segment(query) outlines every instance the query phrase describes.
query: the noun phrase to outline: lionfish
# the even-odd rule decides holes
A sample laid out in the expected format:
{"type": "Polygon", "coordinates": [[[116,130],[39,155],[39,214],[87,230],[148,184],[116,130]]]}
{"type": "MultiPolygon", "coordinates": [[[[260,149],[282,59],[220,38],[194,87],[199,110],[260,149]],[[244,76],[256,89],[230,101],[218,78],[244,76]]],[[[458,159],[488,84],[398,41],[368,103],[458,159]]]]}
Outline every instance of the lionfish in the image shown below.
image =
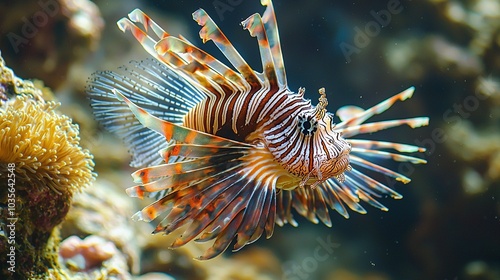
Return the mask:
{"type": "Polygon", "coordinates": [[[200,242],[214,240],[213,244],[199,259],[209,259],[223,253],[234,240],[234,252],[259,239],[264,232],[268,239],[273,234],[274,224],[298,226],[292,215],[292,209],[314,223],[322,222],[331,228],[329,207],[348,219],[347,207],[359,213],[366,213],[360,201],[385,211],[389,210],[375,199],[386,196],[400,199],[401,195],[383,183],[367,175],[366,170],[406,183],[411,180],[404,175],[375,163],[374,160],[385,159],[414,164],[427,163],[424,159],[403,154],[426,151],[423,147],[399,143],[350,138],[359,134],[370,133],[402,125],[414,128],[428,124],[428,117],[421,117],[364,123],[371,117],[385,111],[395,103],[411,97],[414,91],[412,87],[366,110],[353,106],[342,107],[336,113],[341,122],[334,124],[334,115],[326,111],[328,102],[324,88],[319,90],[319,102],[315,107],[304,96],[304,88],[299,88],[297,94],[288,88],[274,9],[271,0],[260,0],[266,8],[262,16],[256,13],[241,23],[258,42],[263,72],[256,72],[242,57],[212,19],[202,8],[193,13],[193,19],[202,27],[199,34],[203,42],[212,41],[232,65],[226,65],[190,42],[181,35],[172,37],[138,8],[116,23],[123,32],[129,31],[153,58],[131,63],[115,72],[107,71],[94,73],[91,77],[87,89],[96,118],[105,128],[122,136],[132,152],[132,167],[143,167],[131,175],[138,185],[126,190],[130,197],[157,199],[153,203],[136,213],[133,218],[149,222],[163,216],[153,232],[168,234],[181,227],[186,228],[170,247],[175,248],[194,240],[200,242]]]}

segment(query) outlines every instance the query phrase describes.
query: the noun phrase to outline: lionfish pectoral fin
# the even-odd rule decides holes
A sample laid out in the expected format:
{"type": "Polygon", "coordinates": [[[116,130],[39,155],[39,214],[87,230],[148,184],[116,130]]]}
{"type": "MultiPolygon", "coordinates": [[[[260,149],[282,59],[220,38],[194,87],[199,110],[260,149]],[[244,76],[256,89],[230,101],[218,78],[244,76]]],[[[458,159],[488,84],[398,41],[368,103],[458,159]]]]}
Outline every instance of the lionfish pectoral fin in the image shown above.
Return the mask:
{"type": "Polygon", "coordinates": [[[383,167],[379,165],[363,159],[357,156],[351,154],[350,158],[351,162],[353,165],[357,165],[367,169],[374,170],[372,171],[378,172],[390,177],[394,178],[398,181],[400,181],[404,183],[408,183],[412,180],[411,179],[404,175],[400,173],[391,170],[387,168],[383,167]]]}
{"type": "Polygon", "coordinates": [[[267,148],[242,143],[191,129],[157,118],[132,102],[117,89],[111,90],[120,101],[124,101],[140,123],[161,135],[168,141],[174,140],[162,152],[163,158],[167,159],[172,156],[184,158],[182,161],[147,167],[133,173],[134,181],[141,184],[126,190],[129,195],[141,198],[150,197],[163,192],[165,195],[140,211],[132,217],[137,220],[152,221],[166,212],[167,216],[156,227],[155,232],[170,233],[186,224],[187,230],[173,242],[172,248],[180,246],[199,236],[207,240],[215,239],[214,244],[200,259],[209,259],[221,254],[237,236],[238,241],[235,250],[258,239],[265,230],[268,236],[272,235],[276,207],[275,190],[276,181],[272,172],[265,168],[275,163],[267,148]]]}
{"type": "MultiPolygon", "coordinates": [[[[349,216],[343,204],[345,204],[353,211],[363,214],[368,213],[359,203],[363,201],[374,207],[386,212],[389,209],[375,199],[387,195],[397,199],[403,198],[401,195],[382,183],[368,176],[357,170],[357,168],[352,168],[351,172],[345,173],[345,182],[340,182],[332,178],[328,179],[318,187],[319,194],[314,197],[315,200],[323,201],[346,218],[350,217],[349,216]]],[[[403,175],[375,164],[363,161],[355,157],[351,160],[353,165],[359,165],[363,167],[383,174],[387,176],[393,177],[402,182],[409,182],[409,178],[403,175]]],[[[308,213],[318,213],[318,209],[314,208],[307,208],[308,213]]]]}
{"type": "Polygon", "coordinates": [[[152,221],[164,213],[169,213],[156,227],[155,232],[163,232],[167,234],[182,226],[189,224],[187,230],[173,243],[172,247],[181,246],[201,234],[206,239],[215,239],[214,245],[199,259],[210,259],[222,253],[236,236],[238,240],[235,250],[258,239],[266,229],[267,237],[272,234],[274,220],[275,202],[275,179],[266,168],[268,164],[273,164],[273,159],[267,149],[234,141],[183,127],[157,118],[132,102],[118,90],[111,89],[118,99],[125,102],[142,125],[164,136],[167,141],[174,140],[178,143],[172,143],[162,151],[164,158],[171,156],[184,157],[183,161],[143,168],[133,173],[134,180],[142,184],[126,190],[129,195],[141,198],[165,191],[166,195],[135,214],[133,218],[137,220],[152,221]]]}
{"type": "Polygon", "coordinates": [[[293,217],[292,211],[292,207],[293,197],[292,199],[293,190],[281,190],[277,195],[276,201],[277,206],[276,211],[276,222],[279,226],[283,226],[287,223],[297,228],[298,224],[293,217]]]}
{"type": "Polygon", "coordinates": [[[420,152],[425,152],[426,150],[425,148],[407,144],[390,142],[382,141],[369,140],[359,139],[345,139],[350,143],[353,148],[368,149],[376,150],[377,149],[392,149],[399,152],[409,153],[420,152]]]}
{"type": "Polygon", "coordinates": [[[397,162],[409,162],[413,164],[423,164],[427,163],[427,161],[421,158],[410,156],[394,153],[387,152],[383,151],[367,149],[364,148],[352,147],[351,151],[353,153],[362,155],[366,157],[376,158],[383,159],[391,159],[397,162]]]}
{"type": "Polygon", "coordinates": [[[364,159],[360,157],[389,159],[399,162],[415,164],[422,164],[426,163],[425,159],[377,150],[378,149],[394,149],[400,152],[424,152],[425,149],[415,146],[403,144],[368,140],[352,140],[352,151],[350,157],[350,161],[353,167],[348,171],[344,173],[344,181],[331,178],[320,183],[313,188],[306,186],[292,190],[281,190],[277,197],[277,224],[281,226],[285,223],[297,224],[291,214],[292,207],[302,216],[314,223],[321,221],[327,226],[331,226],[331,221],[328,214],[328,208],[333,209],[346,218],[350,217],[344,205],[348,206],[351,210],[363,214],[368,212],[359,204],[362,201],[383,211],[389,210],[375,198],[389,196],[395,199],[401,199],[402,195],[383,183],[363,173],[359,168],[366,169],[403,183],[410,183],[410,178],[403,174],[364,159]]]}
{"type": "Polygon", "coordinates": [[[165,162],[168,162],[171,157],[177,156],[181,156],[188,158],[199,158],[206,157],[217,154],[225,154],[240,153],[242,149],[249,149],[249,147],[244,147],[234,146],[228,147],[226,146],[208,145],[184,144],[180,143],[177,143],[170,145],[166,148],[159,151],[160,156],[164,159],[165,162]]]}
{"type": "Polygon", "coordinates": [[[342,128],[358,125],[362,123],[371,117],[375,115],[380,114],[388,109],[397,101],[403,101],[407,99],[412,97],[413,93],[414,93],[415,87],[411,87],[391,97],[370,108],[359,114],[354,115],[352,118],[345,120],[335,126],[338,129],[344,129],[342,128]]]}
{"type": "Polygon", "coordinates": [[[345,218],[349,218],[349,214],[344,205],[345,204],[352,210],[362,214],[366,214],[366,210],[359,204],[360,200],[365,200],[370,202],[370,204],[375,205],[367,196],[357,195],[356,188],[351,188],[349,182],[350,178],[346,176],[346,181],[341,183],[332,178],[324,181],[317,185],[314,189],[309,187],[298,188],[291,190],[282,190],[278,196],[277,211],[277,224],[282,225],[285,223],[290,223],[294,226],[298,226],[291,214],[291,208],[295,209],[299,214],[315,224],[320,221],[330,228],[332,224],[328,208],[335,210],[345,218]]]}
{"type": "MultiPolygon", "coordinates": [[[[397,172],[391,169],[375,163],[379,160],[390,160],[401,163],[423,164],[427,162],[423,157],[412,156],[385,151],[386,150],[394,150],[401,153],[425,153],[425,148],[406,144],[360,139],[346,139],[351,145],[350,162],[352,166],[350,171],[344,173],[345,177],[344,183],[331,178],[322,185],[330,190],[326,193],[333,194],[353,210],[362,213],[366,212],[359,204],[360,200],[383,211],[387,211],[389,209],[375,199],[379,197],[388,196],[398,200],[403,196],[385,184],[365,174],[364,170],[368,170],[382,175],[388,183],[393,184],[394,179],[405,184],[410,182],[410,178],[401,172],[397,172]]],[[[383,121],[371,123],[363,123],[366,119],[387,109],[398,100],[404,100],[412,96],[414,88],[412,87],[401,93],[386,100],[367,110],[356,112],[350,116],[346,114],[342,122],[334,128],[345,137],[349,137],[364,133],[370,133],[406,124],[412,128],[428,125],[429,117],[420,117],[397,120],[383,121]]],[[[340,110],[339,117],[346,113],[340,110]]]]}
{"type": "Polygon", "coordinates": [[[429,122],[429,117],[415,117],[417,118],[412,118],[397,120],[383,121],[371,123],[366,123],[358,125],[351,126],[344,128],[340,129],[336,126],[335,130],[341,133],[343,137],[351,137],[360,134],[372,133],[386,129],[403,125],[407,125],[411,127],[411,128],[415,128],[423,126],[427,126],[429,122]]]}
{"type": "Polygon", "coordinates": [[[347,105],[340,108],[336,111],[336,115],[338,116],[341,121],[345,121],[353,118],[358,115],[362,114],[365,110],[359,107],[351,105],[347,105]]]}
{"type": "Polygon", "coordinates": [[[166,212],[166,217],[156,226],[155,233],[163,232],[169,234],[179,227],[186,225],[186,229],[173,243],[170,247],[175,248],[183,245],[199,236],[198,241],[204,241],[215,240],[212,246],[198,259],[210,259],[224,252],[236,237],[237,241],[234,249],[239,250],[245,245],[253,242],[259,238],[265,231],[267,236],[271,236],[275,220],[276,202],[275,179],[272,174],[266,167],[272,163],[272,157],[265,148],[244,146],[220,147],[210,156],[204,156],[215,147],[207,145],[206,151],[202,151],[203,147],[199,146],[172,148],[184,157],[195,155],[201,156],[183,162],[167,164],[156,167],[150,167],[138,171],[134,174],[139,180],[148,182],[129,191],[134,194],[160,190],[162,184],[164,189],[171,189],[166,195],[137,213],[134,217],[141,220],[151,221],[166,212]],[[150,182],[155,180],[166,180],[152,187],[150,182]]]}
{"type": "MultiPolygon", "coordinates": [[[[410,182],[410,178],[401,173],[392,170],[375,163],[381,160],[391,160],[395,162],[401,163],[424,164],[428,162],[422,157],[418,155],[412,156],[384,151],[390,149],[402,153],[424,153],[426,148],[405,144],[379,141],[356,139],[349,139],[348,141],[351,145],[351,150],[350,161],[352,165],[373,171],[380,174],[390,183],[390,177],[405,184],[410,182]]],[[[388,195],[395,199],[402,199],[401,195],[382,183],[364,174],[357,168],[352,168],[351,172],[346,173],[353,185],[365,192],[368,196],[363,194],[359,195],[372,205],[369,195],[377,196],[384,195],[388,195]]],[[[428,118],[417,118],[414,122],[418,125],[423,124],[427,124],[428,118]]],[[[400,124],[400,120],[395,123],[386,122],[386,126],[390,126],[400,124]]]]}
{"type": "Polygon", "coordinates": [[[237,235],[237,241],[234,247],[233,251],[238,251],[246,245],[255,242],[262,235],[266,222],[269,218],[270,209],[273,199],[276,195],[274,188],[268,186],[272,185],[268,182],[262,182],[258,181],[255,187],[256,192],[255,192],[251,201],[250,200],[245,211],[244,219],[237,235]]]}

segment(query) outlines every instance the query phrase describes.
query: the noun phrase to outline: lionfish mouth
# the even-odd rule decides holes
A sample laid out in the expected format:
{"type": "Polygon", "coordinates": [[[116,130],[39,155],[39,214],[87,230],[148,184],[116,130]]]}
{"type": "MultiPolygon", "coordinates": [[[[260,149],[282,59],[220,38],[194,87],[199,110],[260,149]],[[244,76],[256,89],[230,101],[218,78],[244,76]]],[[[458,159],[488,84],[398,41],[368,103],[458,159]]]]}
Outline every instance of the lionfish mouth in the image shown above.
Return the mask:
{"type": "Polygon", "coordinates": [[[342,155],[340,159],[337,162],[336,166],[336,170],[338,170],[343,173],[344,171],[349,170],[350,170],[350,164],[349,155],[348,153],[343,155],[342,155]]]}

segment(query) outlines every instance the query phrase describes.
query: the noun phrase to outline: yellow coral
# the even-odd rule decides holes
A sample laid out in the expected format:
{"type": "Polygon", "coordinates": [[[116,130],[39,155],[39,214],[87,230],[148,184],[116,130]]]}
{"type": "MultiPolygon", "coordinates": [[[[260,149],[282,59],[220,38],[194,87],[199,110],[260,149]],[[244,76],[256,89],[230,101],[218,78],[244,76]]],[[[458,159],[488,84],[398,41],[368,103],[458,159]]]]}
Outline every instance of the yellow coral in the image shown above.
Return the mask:
{"type": "Polygon", "coordinates": [[[14,99],[8,102],[6,110],[0,113],[0,176],[6,173],[8,163],[16,163],[16,180],[22,181],[24,185],[42,186],[48,186],[57,192],[73,192],[90,184],[96,174],[92,172],[94,165],[92,155],[86,150],[82,149],[79,145],[78,126],[72,123],[68,117],[58,114],[53,110],[60,105],[54,102],[35,101],[24,96],[19,95],[14,99]]]}
{"type": "Polygon", "coordinates": [[[71,119],[54,111],[60,103],[43,101],[48,89],[40,90],[32,82],[16,77],[12,70],[6,67],[0,55],[0,204],[8,207],[0,207],[0,223],[5,224],[4,216],[11,219],[10,233],[0,230],[0,263],[6,264],[8,252],[15,252],[15,257],[9,257],[9,269],[6,265],[0,266],[0,279],[70,279],[58,262],[59,240],[58,226],[67,214],[74,193],[90,184],[95,178],[93,158],[87,150],[83,150],[79,145],[78,126],[71,123],[71,119]],[[16,165],[12,171],[12,164],[16,165]]]}

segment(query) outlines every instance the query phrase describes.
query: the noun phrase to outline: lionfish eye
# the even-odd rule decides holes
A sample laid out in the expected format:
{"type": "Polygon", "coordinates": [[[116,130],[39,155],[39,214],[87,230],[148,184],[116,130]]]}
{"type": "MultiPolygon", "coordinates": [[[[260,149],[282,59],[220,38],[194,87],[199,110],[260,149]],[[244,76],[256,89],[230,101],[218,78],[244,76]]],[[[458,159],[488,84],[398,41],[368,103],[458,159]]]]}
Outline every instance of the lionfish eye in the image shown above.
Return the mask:
{"type": "Polygon", "coordinates": [[[316,132],[318,124],[316,120],[311,116],[298,115],[298,123],[297,127],[301,133],[307,136],[310,136],[316,132]]]}

